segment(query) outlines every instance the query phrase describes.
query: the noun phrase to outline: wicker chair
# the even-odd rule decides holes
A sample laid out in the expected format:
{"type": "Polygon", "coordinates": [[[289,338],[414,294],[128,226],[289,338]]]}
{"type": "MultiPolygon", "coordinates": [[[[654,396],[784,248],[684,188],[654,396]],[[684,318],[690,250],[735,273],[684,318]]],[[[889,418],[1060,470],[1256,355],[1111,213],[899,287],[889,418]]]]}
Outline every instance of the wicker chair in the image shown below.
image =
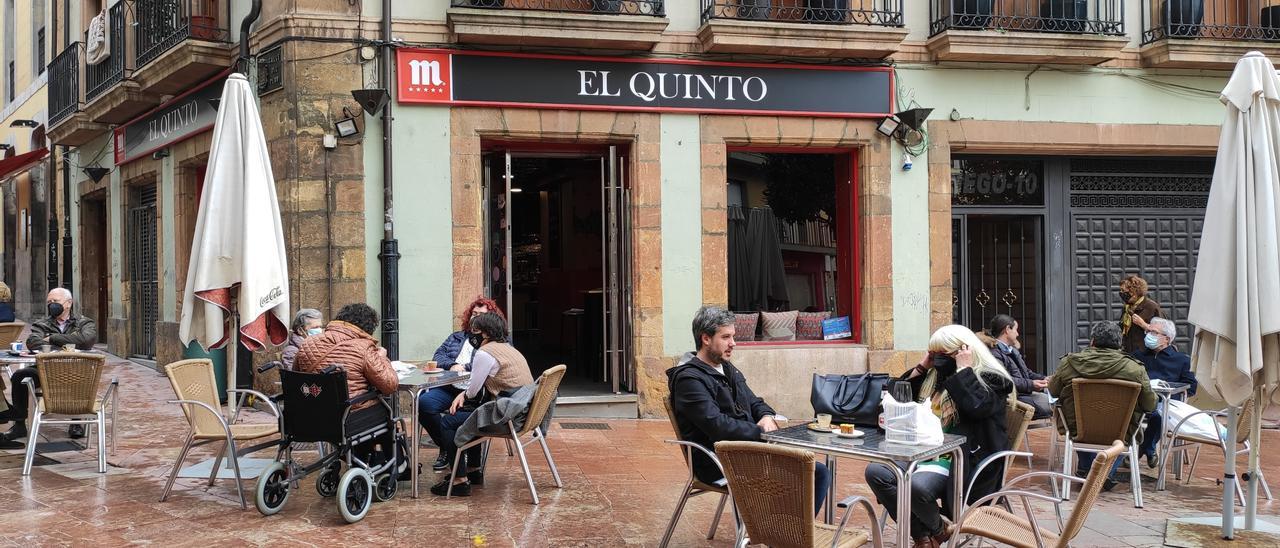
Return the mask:
{"type": "MultiPolygon", "coordinates": [[[[518,432],[513,423],[508,423],[509,432],[500,434],[486,434],[460,447],[456,451],[452,470],[457,470],[461,456],[465,450],[495,438],[513,441],[535,505],[540,504],[524,448],[535,441],[539,442],[553,476],[557,488],[564,487],[546,441],[546,435],[541,428],[541,424],[557,396],[558,388],[568,366],[561,364],[548,369],[537,379],[537,388],[529,407],[523,427],[518,432]],[[527,434],[533,434],[529,441],[520,441],[527,434]]],[[[451,481],[446,493],[446,499],[451,496],[453,484],[451,481]]]]}
{"type": "MultiPolygon", "coordinates": [[[[1130,421],[1142,389],[1141,384],[1115,379],[1091,379],[1077,378],[1072,381],[1077,432],[1069,432],[1064,437],[1063,474],[1071,475],[1075,451],[1098,453],[1108,449],[1113,441],[1126,439],[1130,421]]],[[[1129,460],[1131,488],[1136,509],[1143,507],[1141,480],[1139,469],[1137,436],[1144,430],[1145,417],[1129,440],[1128,449],[1125,455],[1129,460]]],[[[1062,480],[1063,499],[1070,499],[1070,481],[1062,480]]],[[[1066,429],[1067,421],[1062,417],[1060,422],[1066,429]]]]}
{"type": "MultiPolygon", "coordinates": [[[[1252,416],[1256,411],[1255,401],[1251,398],[1244,403],[1237,419],[1237,442],[1244,447],[1231,453],[1222,438],[1213,439],[1185,434],[1179,434],[1182,425],[1193,416],[1204,414],[1217,418],[1229,416],[1225,410],[1217,411],[1203,410],[1186,416],[1173,427],[1168,430],[1173,439],[1165,445],[1160,464],[1162,474],[1167,462],[1168,454],[1177,442],[1196,443],[1196,449],[1191,461],[1191,466],[1184,479],[1184,484],[1190,482],[1198,459],[1200,448],[1204,445],[1216,446],[1222,450],[1225,459],[1249,453],[1251,446],[1249,438],[1252,416]]],[[[1261,468],[1258,469],[1259,480],[1268,501],[1273,499],[1271,491],[1261,468]]],[[[1241,484],[1246,482],[1238,481],[1235,485],[1237,495],[1241,504],[1244,504],[1244,496],[1241,484]]]]}
{"type": "MultiPolygon", "coordinates": [[[[0,323],[0,345],[7,349],[10,343],[18,341],[27,325],[23,322],[17,321],[13,322],[0,323]]],[[[6,376],[11,376],[12,372],[9,364],[0,365],[6,376]]]]}
{"type": "Polygon", "coordinates": [[[1044,548],[1050,546],[1065,548],[1081,529],[1097,497],[1114,461],[1128,450],[1122,442],[1115,440],[1111,446],[1100,452],[1094,461],[1087,478],[1079,478],[1060,473],[1043,471],[1024,474],[1009,481],[1002,490],[983,497],[967,507],[956,522],[952,544],[963,536],[971,535],[995,541],[1020,548],[1044,548]],[[1036,523],[1030,504],[1030,498],[1053,503],[1057,509],[1063,500],[1048,495],[1010,488],[1023,480],[1044,477],[1083,484],[1079,497],[1073,507],[1069,518],[1064,524],[1060,521],[1059,532],[1055,534],[1040,527],[1036,523]],[[1027,517],[1018,516],[1006,508],[986,503],[1001,498],[1020,498],[1027,517]]]}
{"type": "MultiPolygon", "coordinates": [[[[724,476],[723,468],[715,454],[702,446],[682,439],[676,419],[670,397],[664,399],[664,405],[676,439],[667,442],[679,445],[684,462],[689,472],[689,476],[660,545],[661,548],[668,546],[687,501],[696,496],[706,494],[720,494],[721,497],[706,537],[709,540],[713,539],[726,504],[730,498],[726,479],[712,484],[703,483],[694,476],[692,465],[692,451],[700,451],[707,455],[724,476]]],[[[741,525],[738,521],[735,509],[735,524],[738,532],[736,540],[742,540],[741,525]]]]}
{"type": "Polygon", "coordinates": [[[22,475],[30,475],[41,427],[47,424],[60,424],[97,426],[98,473],[107,472],[107,432],[111,437],[111,452],[115,450],[115,417],[118,406],[118,379],[113,378],[102,397],[98,398],[98,386],[105,364],[105,355],[71,352],[57,352],[37,355],[37,367],[42,391],[38,396],[35,385],[30,378],[24,380],[31,395],[29,413],[32,418],[22,475]],[[110,415],[110,430],[108,430],[108,406],[110,415]]]}
{"type": "Polygon", "coordinates": [[[880,530],[875,526],[876,515],[870,501],[863,496],[851,496],[837,503],[845,511],[839,525],[834,527],[815,520],[814,489],[815,456],[811,451],[756,442],[724,441],[715,444],[715,451],[724,467],[729,489],[747,537],[738,541],[739,548],[750,544],[763,544],[776,548],[851,548],[865,545],[870,538],[876,548],[882,547],[880,530]],[[870,531],[846,528],[854,503],[862,506],[872,527],[870,531]]]}
{"type": "Polygon", "coordinates": [[[279,441],[275,439],[250,447],[238,448],[237,443],[279,435],[279,411],[270,398],[254,390],[234,389],[229,392],[255,396],[267,404],[275,419],[268,423],[236,424],[237,414],[228,419],[223,414],[216,385],[213,363],[210,359],[190,359],[170,363],[164,369],[177,398],[168,403],[179,404],[190,426],[190,431],[172,469],[161,496],[161,503],[167,499],[184,460],[192,447],[220,441],[225,444],[213,463],[207,485],[214,485],[223,457],[229,457],[243,509],[247,508],[238,461],[239,457],[270,447],[279,447],[279,441]]]}
{"type": "MultiPolygon", "coordinates": [[[[1058,431],[1056,427],[1056,412],[1052,410],[1053,406],[1051,406],[1051,413],[1049,417],[1038,419],[1034,419],[1034,407],[1032,418],[1028,423],[1027,430],[1050,429],[1050,448],[1048,456],[1050,467],[1055,460],[1058,443],[1058,431]]],[[[1029,436],[1024,436],[1020,442],[1028,455],[1026,456],[1028,468],[1033,468],[1032,453],[1029,436]]],[[[1046,396],[1050,396],[1046,387],[1041,393],[1046,396]]],[[[1017,448],[1011,444],[1011,448],[1017,448]]]]}

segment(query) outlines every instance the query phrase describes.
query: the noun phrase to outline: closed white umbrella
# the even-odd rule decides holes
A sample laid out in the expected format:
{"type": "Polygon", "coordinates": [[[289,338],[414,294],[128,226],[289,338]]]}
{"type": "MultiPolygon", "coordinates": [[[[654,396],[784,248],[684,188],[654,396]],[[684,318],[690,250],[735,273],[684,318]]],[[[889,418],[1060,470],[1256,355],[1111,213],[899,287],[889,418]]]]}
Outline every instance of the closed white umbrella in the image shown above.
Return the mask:
{"type": "MultiPolygon", "coordinates": [[[[218,348],[237,338],[251,350],[285,343],[288,334],[289,290],[285,248],[274,179],[258,110],[250,85],[243,75],[236,73],[227,79],[220,101],[192,245],[181,316],[179,336],[184,345],[197,340],[205,349],[218,348]]],[[[228,390],[236,387],[235,345],[227,354],[228,390]]]]}
{"type": "MultiPolygon", "coordinates": [[[[1242,57],[1220,97],[1228,110],[1224,121],[1200,245],[1195,282],[1188,318],[1197,328],[1192,354],[1192,366],[1203,390],[1226,401],[1232,410],[1228,426],[1227,447],[1233,448],[1238,435],[1235,416],[1241,403],[1255,396],[1259,412],[1253,415],[1256,424],[1267,396],[1280,379],[1280,223],[1276,222],[1280,205],[1280,85],[1273,64],[1259,52],[1251,52],[1242,57]]],[[[1234,525],[1235,459],[1227,458],[1224,473],[1223,534],[1230,539],[1234,525]]],[[[1246,528],[1253,528],[1256,511],[1257,456],[1261,441],[1255,424],[1249,464],[1250,486],[1246,512],[1246,528]]]]}

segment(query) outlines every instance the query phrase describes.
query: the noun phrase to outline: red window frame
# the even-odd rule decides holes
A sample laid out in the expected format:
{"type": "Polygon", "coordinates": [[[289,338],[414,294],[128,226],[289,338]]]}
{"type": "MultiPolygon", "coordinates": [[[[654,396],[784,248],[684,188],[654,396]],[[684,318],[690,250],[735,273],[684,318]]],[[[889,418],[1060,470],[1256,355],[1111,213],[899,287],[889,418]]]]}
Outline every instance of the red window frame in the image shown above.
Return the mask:
{"type": "Polygon", "coordinates": [[[837,204],[848,204],[851,215],[838,215],[836,223],[837,257],[837,315],[841,310],[849,311],[852,339],[799,341],[742,341],[737,344],[744,346],[785,346],[861,344],[864,338],[861,313],[862,291],[862,273],[856,269],[861,265],[862,242],[860,238],[859,167],[860,148],[762,147],[756,146],[728,146],[725,153],[742,152],[781,154],[822,154],[834,156],[836,163],[835,170],[838,178],[842,173],[847,175],[848,184],[843,184],[837,179],[836,196],[837,204]]]}

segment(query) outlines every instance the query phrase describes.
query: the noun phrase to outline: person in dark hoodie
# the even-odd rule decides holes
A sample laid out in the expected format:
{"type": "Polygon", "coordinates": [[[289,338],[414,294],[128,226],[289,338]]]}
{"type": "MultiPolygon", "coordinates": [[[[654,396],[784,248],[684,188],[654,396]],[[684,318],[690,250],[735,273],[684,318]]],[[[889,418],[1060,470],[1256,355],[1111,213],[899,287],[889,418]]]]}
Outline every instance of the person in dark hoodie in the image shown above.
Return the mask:
{"type": "MultiPolygon", "coordinates": [[[[1120,325],[1112,321],[1099,321],[1091,326],[1091,346],[1079,352],[1064,356],[1049,383],[1050,393],[1056,397],[1068,429],[1072,432],[1077,432],[1072,381],[1077,378],[1092,379],[1116,379],[1138,383],[1141,387],[1141,393],[1131,417],[1125,440],[1121,440],[1127,444],[1137,430],[1143,415],[1156,410],[1157,398],[1151,388],[1148,375],[1143,365],[1121,349],[1123,337],[1120,325]]],[[[1094,453],[1078,453],[1079,458],[1076,470],[1077,476],[1084,476],[1096,457],[1094,453]]],[[[1109,491],[1116,485],[1115,472],[1122,459],[1117,459],[1108,478],[1104,481],[1103,489],[1109,491]]]]}
{"type": "MultiPolygon", "coordinates": [[[[728,361],[736,344],[734,314],[722,308],[706,305],[697,311],[692,324],[696,353],[667,371],[673,410],[681,439],[696,443],[712,451],[717,441],[760,441],[763,433],[778,430],[774,410],[750,389],[743,374],[728,361]]],[[[722,480],[723,476],[713,462],[702,453],[695,451],[693,455],[694,475],[703,483],[714,484],[722,480]]],[[[815,463],[815,511],[823,506],[830,483],[830,474],[823,463],[815,463]]]]}
{"type": "Polygon", "coordinates": [[[1020,334],[1018,322],[1011,316],[1006,314],[998,314],[992,318],[988,331],[976,334],[989,348],[993,356],[1002,363],[1009,374],[1016,390],[1018,400],[1035,408],[1034,419],[1043,419],[1051,416],[1052,410],[1048,395],[1044,392],[1049,382],[1044,375],[1030,369],[1020,351],[1018,340],[1020,334]]]}
{"type": "MultiPolygon", "coordinates": [[[[991,454],[1009,449],[1006,416],[1007,405],[1013,390],[1012,380],[1003,366],[967,327],[949,324],[936,330],[929,340],[929,353],[923,361],[899,377],[910,382],[918,403],[928,402],[941,421],[944,432],[965,436],[964,470],[954,470],[950,455],[918,464],[911,483],[912,511],[908,519],[914,548],[935,548],[945,543],[953,533],[942,521],[943,512],[954,520],[962,509],[951,508],[955,485],[952,474],[961,473],[970,494],[966,504],[999,490],[1003,471],[1000,465],[989,467],[980,477],[973,474],[979,463],[991,454]]],[[[904,521],[896,513],[898,490],[897,476],[886,464],[873,463],[866,467],[865,478],[877,500],[896,521],[904,521]]]]}

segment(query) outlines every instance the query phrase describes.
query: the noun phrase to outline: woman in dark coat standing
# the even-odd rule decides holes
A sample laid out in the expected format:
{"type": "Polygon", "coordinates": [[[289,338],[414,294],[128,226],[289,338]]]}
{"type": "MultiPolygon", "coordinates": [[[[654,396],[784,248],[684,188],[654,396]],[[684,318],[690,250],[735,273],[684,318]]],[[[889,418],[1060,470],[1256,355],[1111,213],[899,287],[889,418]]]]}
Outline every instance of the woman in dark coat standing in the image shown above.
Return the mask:
{"type": "MultiPolygon", "coordinates": [[[[989,455],[1008,449],[1005,408],[1014,388],[1009,374],[972,331],[958,324],[939,328],[930,338],[929,353],[924,360],[901,377],[911,383],[917,402],[930,404],[941,420],[944,432],[965,436],[964,485],[972,485],[967,503],[999,490],[1003,470],[1001,465],[990,466],[977,479],[972,475],[978,464],[989,455]]],[[[918,464],[912,480],[912,515],[910,519],[911,534],[916,548],[934,548],[952,536],[940,518],[944,514],[954,519],[961,509],[951,508],[955,487],[950,474],[957,473],[948,457],[918,464]]],[[[867,482],[877,499],[896,520],[897,482],[892,471],[882,464],[870,464],[865,473],[867,482]]]]}
{"type": "Polygon", "coordinates": [[[1124,353],[1133,354],[1145,349],[1144,340],[1148,324],[1152,318],[1162,316],[1161,306],[1148,295],[1149,288],[1146,280],[1136,275],[1128,275],[1119,282],[1119,295],[1124,304],[1123,311],[1120,320],[1124,353]]]}

